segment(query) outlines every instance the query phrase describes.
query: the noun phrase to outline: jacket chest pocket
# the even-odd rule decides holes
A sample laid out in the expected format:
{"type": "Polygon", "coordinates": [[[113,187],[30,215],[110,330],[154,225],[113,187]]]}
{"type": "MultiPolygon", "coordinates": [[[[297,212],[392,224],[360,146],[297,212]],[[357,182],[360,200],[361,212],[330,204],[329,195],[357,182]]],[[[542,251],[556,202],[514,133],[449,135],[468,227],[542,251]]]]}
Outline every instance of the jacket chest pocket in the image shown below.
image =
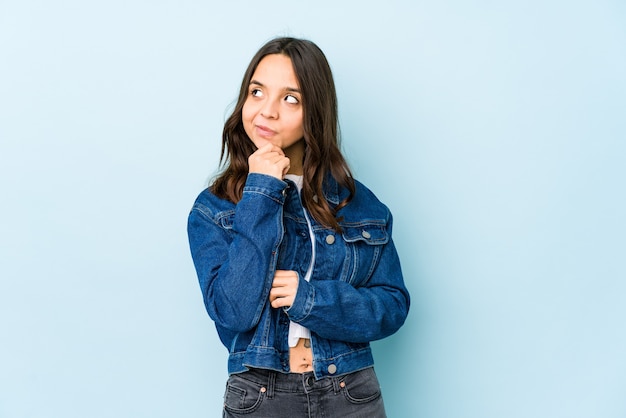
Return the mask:
{"type": "Polygon", "coordinates": [[[341,276],[343,280],[348,282],[357,287],[363,284],[370,278],[377,266],[384,246],[389,240],[389,236],[386,228],[386,224],[383,220],[346,225],[342,225],[343,230],[342,237],[345,244],[345,258],[341,276]]]}
{"type": "Polygon", "coordinates": [[[233,232],[233,226],[235,214],[235,210],[226,210],[228,211],[223,211],[216,214],[215,218],[215,222],[231,236],[232,236],[233,232]]]}

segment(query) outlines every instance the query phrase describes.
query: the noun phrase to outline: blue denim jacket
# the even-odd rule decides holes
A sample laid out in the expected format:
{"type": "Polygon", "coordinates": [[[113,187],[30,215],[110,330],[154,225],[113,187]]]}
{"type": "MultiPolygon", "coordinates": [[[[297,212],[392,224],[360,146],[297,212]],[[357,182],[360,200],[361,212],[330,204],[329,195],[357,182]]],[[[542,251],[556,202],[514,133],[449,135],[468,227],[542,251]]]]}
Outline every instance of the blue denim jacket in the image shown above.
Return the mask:
{"type": "MultiPolygon", "coordinates": [[[[409,308],[409,294],[404,284],[399,259],[391,237],[392,217],[388,209],[364,186],[356,181],[356,192],[352,201],[338,212],[342,234],[323,226],[310,217],[315,237],[316,257],[310,283],[303,279],[312,258],[311,238],[300,198],[295,185],[289,180],[283,181],[267,175],[251,173],[247,178],[242,198],[237,205],[214,196],[207,188],[198,196],[189,215],[188,232],[191,251],[208,313],[215,323],[220,339],[229,351],[228,370],[230,374],[246,371],[250,366],[289,373],[289,357],[288,334],[290,320],[310,329],[314,373],[317,378],[353,372],[374,365],[369,342],[386,337],[397,331],[404,322],[409,308]],[[268,298],[276,269],[296,271],[300,278],[294,304],[288,308],[272,309],[268,298]]],[[[324,195],[332,208],[349,194],[331,178],[326,184],[324,195]]]]}

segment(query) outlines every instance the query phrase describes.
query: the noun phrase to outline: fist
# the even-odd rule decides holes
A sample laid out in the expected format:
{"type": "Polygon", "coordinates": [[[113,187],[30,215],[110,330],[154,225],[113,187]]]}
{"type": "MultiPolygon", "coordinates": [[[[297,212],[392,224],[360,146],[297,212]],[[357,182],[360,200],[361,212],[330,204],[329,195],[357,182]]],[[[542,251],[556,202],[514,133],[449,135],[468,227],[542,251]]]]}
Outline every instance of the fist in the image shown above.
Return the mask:
{"type": "Polygon", "coordinates": [[[285,270],[276,270],[269,296],[269,300],[272,307],[276,308],[285,307],[290,307],[294,302],[298,287],[299,277],[295,271],[285,270]]]}
{"type": "Polygon", "coordinates": [[[269,175],[282,180],[290,167],[290,161],[288,157],[286,157],[282,149],[270,143],[268,143],[255,151],[255,152],[248,157],[249,173],[259,173],[269,175]]]}

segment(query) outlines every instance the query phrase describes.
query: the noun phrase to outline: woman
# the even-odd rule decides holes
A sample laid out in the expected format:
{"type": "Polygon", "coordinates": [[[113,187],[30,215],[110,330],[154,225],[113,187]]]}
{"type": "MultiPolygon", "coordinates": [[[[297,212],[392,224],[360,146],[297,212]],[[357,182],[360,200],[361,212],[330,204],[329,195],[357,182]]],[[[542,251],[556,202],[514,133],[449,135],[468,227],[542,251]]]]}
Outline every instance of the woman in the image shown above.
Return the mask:
{"type": "Polygon", "coordinates": [[[189,216],[188,231],[191,250],[208,314],[215,322],[221,341],[229,351],[227,384],[223,417],[385,417],[384,408],[369,343],[395,333],[405,321],[409,307],[409,295],[403,281],[400,264],[391,236],[392,220],[390,212],[366,187],[353,179],[338,144],[337,100],[331,71],[323,52],[311,41],[280,37],[265,44],[253,58],[245,72],[237,104],[224,126],[221,158],[224,168],[212,184],[198,196],[189,216]]]}

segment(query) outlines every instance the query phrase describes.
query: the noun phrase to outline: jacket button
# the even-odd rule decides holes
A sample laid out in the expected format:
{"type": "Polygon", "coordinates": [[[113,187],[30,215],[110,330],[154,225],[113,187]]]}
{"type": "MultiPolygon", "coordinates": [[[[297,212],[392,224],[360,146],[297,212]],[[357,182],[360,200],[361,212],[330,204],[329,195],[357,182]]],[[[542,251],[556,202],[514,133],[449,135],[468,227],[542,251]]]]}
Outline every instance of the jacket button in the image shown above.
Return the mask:
{"type": "Polygon", "coordinates": [[[329,374],[335,374],[337,370],[337,369],[336,365],[332,364],[331,363],[328,367],[328,370],[329,374]]]}
{"type": "Polygon", "coordinates": [[[331,245],[335,242],[335,238],[334,235],[327,235],[326,239],[325,240],[327,244],[331,245]]]}
{"type": "Polygon", "coordinates": [[[362,235],[365,239],[367,239],[371,238],[371,234],[369,232],[365,231],[364,232],[363,230],[362,235]]]}

